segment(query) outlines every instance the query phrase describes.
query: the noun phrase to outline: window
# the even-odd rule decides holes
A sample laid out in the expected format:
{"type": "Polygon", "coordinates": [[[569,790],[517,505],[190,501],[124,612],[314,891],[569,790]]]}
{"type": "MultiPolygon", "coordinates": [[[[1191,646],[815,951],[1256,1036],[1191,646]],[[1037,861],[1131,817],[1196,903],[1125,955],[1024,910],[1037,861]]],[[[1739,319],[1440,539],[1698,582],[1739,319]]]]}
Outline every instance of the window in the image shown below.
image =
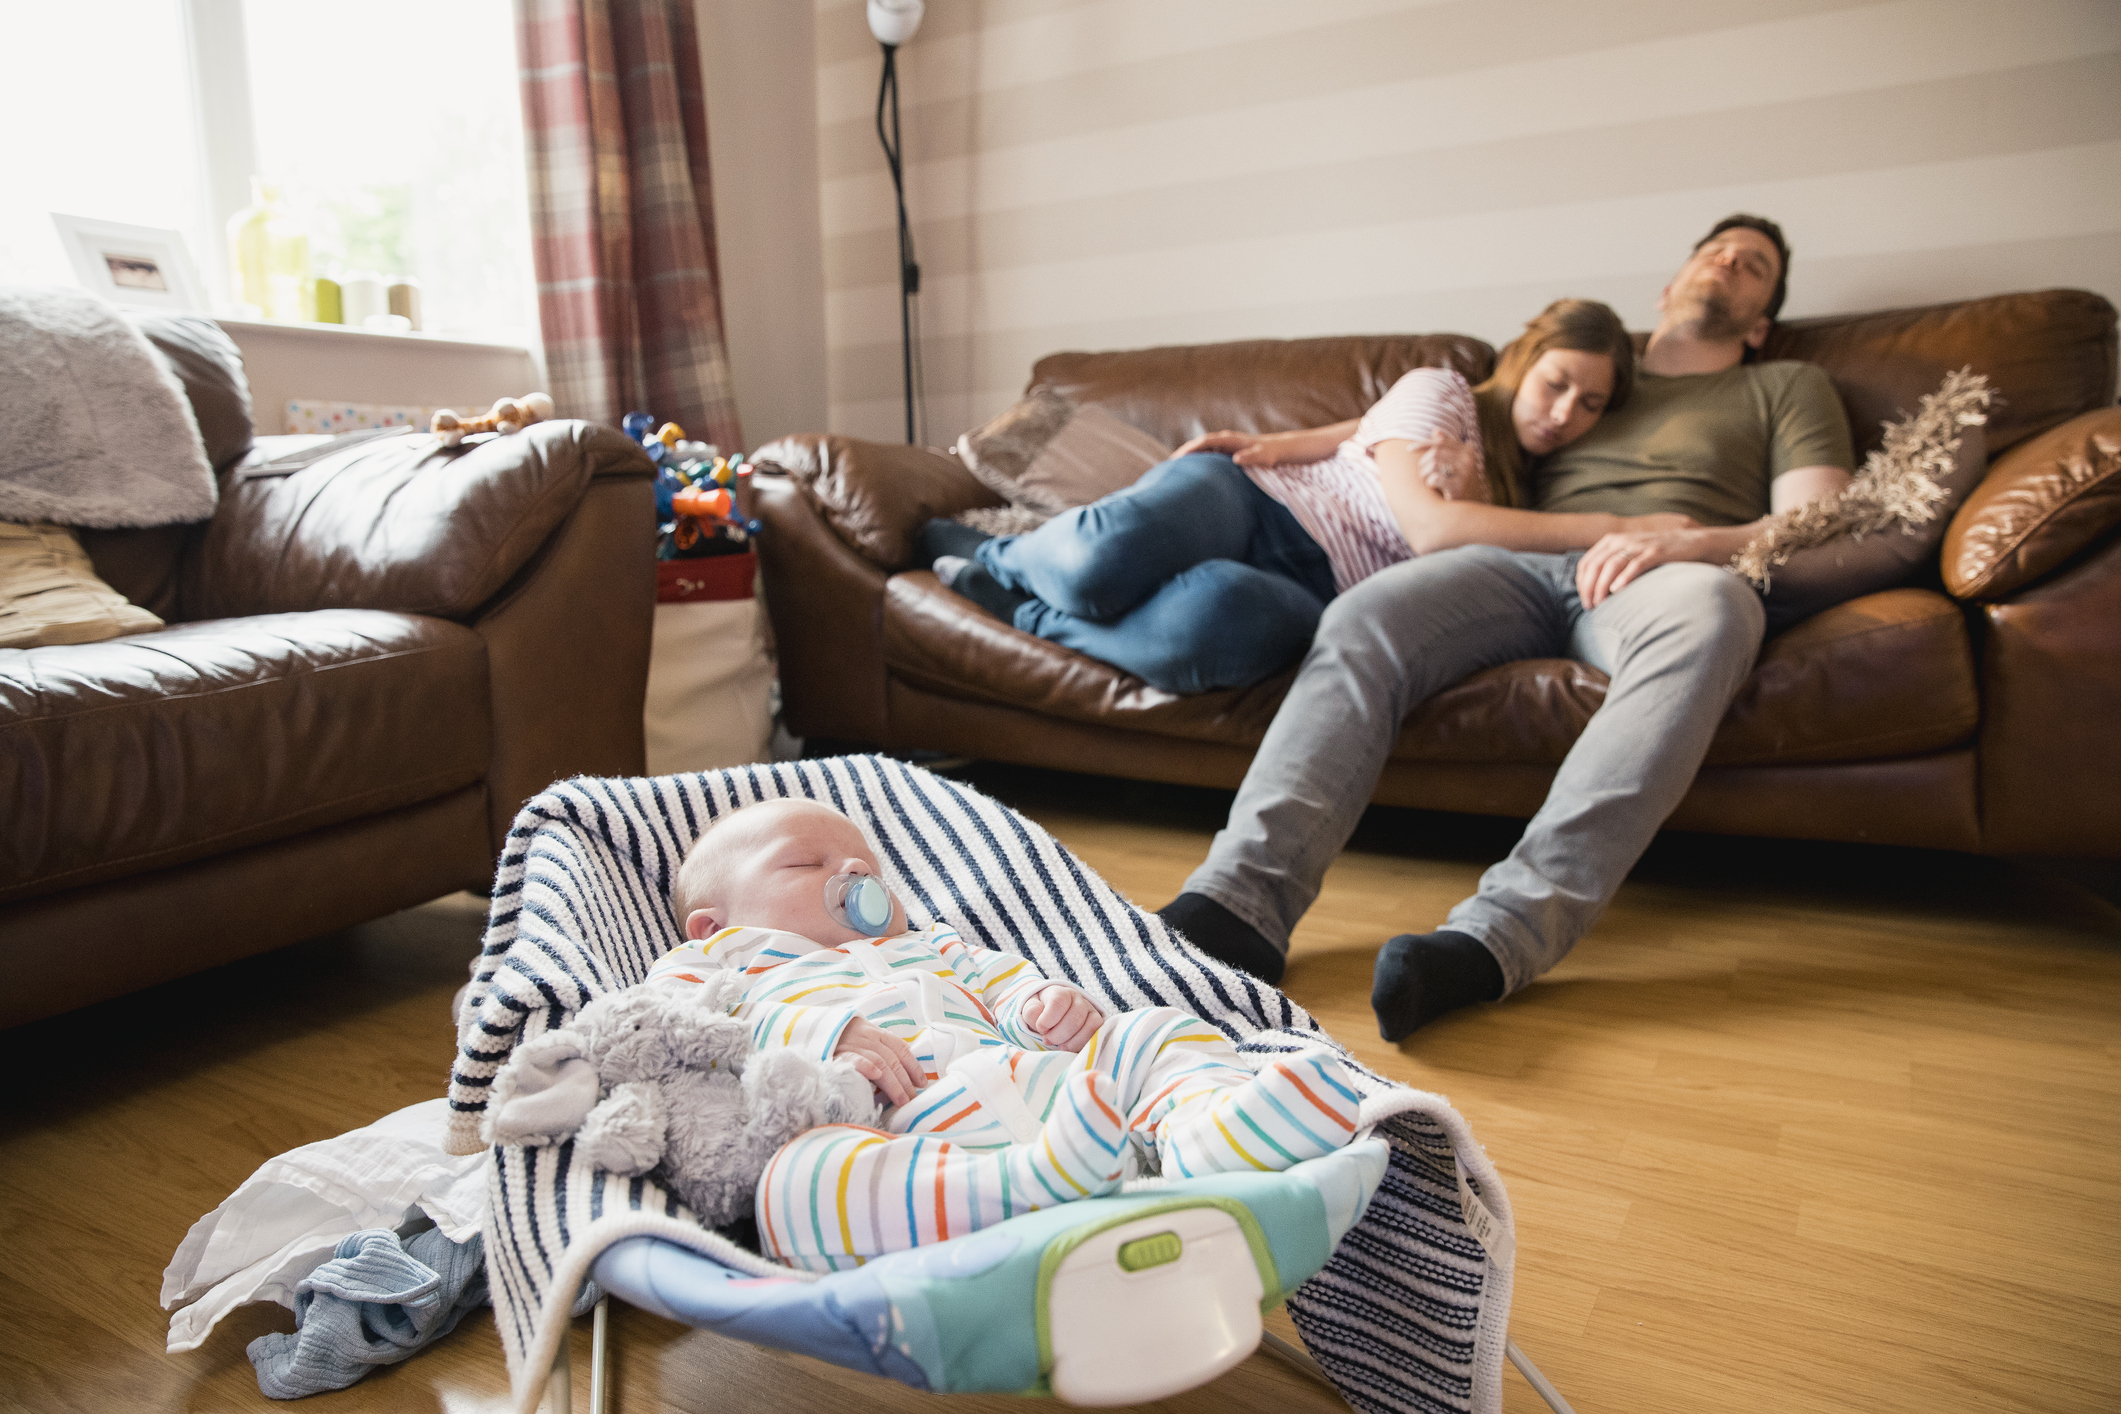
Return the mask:
{"type": "Polygon", "coordinates": [[[285,204],[309,229],[312,270],[319,275],[411,275],[421,283],[423,328],[432,333],[527,345],[535,341],[536,318],[511,0],[378,0],[353,8],[274,0],[109,0],[96,6],[11,6],[10,26],[25,42],[0,102],[0,131],[50,133],[50,142],[18,145],[7,164],[28,166],[0,217],[0,278],[69,283],[72,273],[48,219],[51,211],[181,230],[222,312],[234,313],[227,291],[225,222],[232,211],[226,174],[255,174],[278,184],[285,204]],[[232,79],[248,79],[250,130],[220,131],[199,118],[195,92],[232,79]],[[188,38],[208,47],[195,69],[188,38]],[[224,37],[240,32],[242,60],[224,37]]]}
{"type": "Polygon", "coordinates": [[[102,5],[7,3],[4,24],[9,57],[6,81],[0,84],[0,133],[7,134],[0,160],[0,279],[24,283],[74,283],[74,272],[50,219],[51,211],[184,232],[195,265],[204,265],[196,234],[204,219],[203,180],[194,149],[185,39],[176,0],[102,5]]]}

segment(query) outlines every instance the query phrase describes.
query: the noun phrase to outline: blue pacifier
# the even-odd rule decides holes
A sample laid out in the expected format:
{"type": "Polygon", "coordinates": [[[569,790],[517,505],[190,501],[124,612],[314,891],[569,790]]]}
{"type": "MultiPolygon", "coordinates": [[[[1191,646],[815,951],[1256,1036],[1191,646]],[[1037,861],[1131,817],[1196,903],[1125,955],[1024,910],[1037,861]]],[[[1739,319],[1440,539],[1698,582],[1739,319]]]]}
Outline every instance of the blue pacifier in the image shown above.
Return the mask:
{"type": "Polygon", "coordinates": [[[891,896],[881,881],[872,875],[844,873],[832,877],[825,886],[825,903],[828,914],[836,921],[869,937],[883,937],[891,931],[893,908],[891,896]]]}

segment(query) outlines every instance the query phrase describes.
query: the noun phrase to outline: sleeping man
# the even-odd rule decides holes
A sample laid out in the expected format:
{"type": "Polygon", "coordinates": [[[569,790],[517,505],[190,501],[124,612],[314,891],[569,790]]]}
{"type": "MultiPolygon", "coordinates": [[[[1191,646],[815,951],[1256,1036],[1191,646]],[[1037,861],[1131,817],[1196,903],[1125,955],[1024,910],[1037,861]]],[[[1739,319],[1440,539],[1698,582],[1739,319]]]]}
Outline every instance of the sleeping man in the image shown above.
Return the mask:
{"type": "Polygon", "coordinates": [[[1107,1015],[1078,989],[1040,976],[1022,957],[968,945],[944,923],[911,931],[858,827],[819,802],[789,799],[759,803],[724,816],[695,843],[678,870],[672,902],[688,940],[651,969],[648,985],[695,986],[716,969],[738,970],[747,985],[736,1016],[750,1023],[757,1048],[790,1047],[817,1058],[848,1057],[886,1103],[880,1129],[838,1124],[809,1131],[776,1153],[759,1184],[756,1211],[763,1252],[789,1264],[826,1272],[881,1254],[974,1231],[1020,1213],[1115,1190],[1132,1170],[1176,1176],[1284,1168],[1343,1146],[1354,1134],[1358,1097],[1338,1076],[1339,1060],[1325,1049],[1274,1058],[1255,1074],[1219,1030],[1170,1007],[1107,1015]]]}
{"type": "Polygon", "coordinates": [[[1769,334],[1786,292],[1789,250],[1777,225],[1740,214],[1716,224],[1665,288],[1629,402],[1533,471],[1539,510],[1690,515],[1696,529],[1609,534],[1580,554],[1534,554],[1472,545],[1418,557],[1375,574],[1332,602],[1205,861],[1160,915],[1200,948],[1271,982],[1280,979],[1291,934],[1364,810],[1407,716],[1431,696],[1478,671],[1517,660],[1569,656],[1605,670],[1610,685],[1518,844],[1434,932],[1393,937],[1377,956],[1371,997],[1383,1037],[1394,1042],[1458,1006],[1504,997],[1554,966],[1590,927],[1688,787],[1762,643],[1765,620],[1760,596],[1722,568],[1755,535],[1760,518],[1842,490],[1853,460],[1846,417],[1828,375],[1808,363],[1750,361],[1769,334]]]}

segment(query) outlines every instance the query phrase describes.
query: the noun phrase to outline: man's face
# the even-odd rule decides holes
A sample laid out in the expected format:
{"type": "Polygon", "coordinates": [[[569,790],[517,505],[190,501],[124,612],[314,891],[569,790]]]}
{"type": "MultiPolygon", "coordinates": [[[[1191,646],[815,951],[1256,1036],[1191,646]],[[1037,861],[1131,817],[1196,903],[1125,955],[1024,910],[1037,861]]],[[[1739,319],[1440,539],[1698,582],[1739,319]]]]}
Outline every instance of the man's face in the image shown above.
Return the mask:
{"type": "Polygon", "coordinates": [[[1765,312],[1781,273],[1781,259],[1772,241],[1759,231],[1735,226],[1717,234],[1692,254],[1660,295],[1657,308],[1667,319],[1694,323],[1703,337],[1719,339],[1741,337],[1755,349],[1763,343],[1772,325],[1765,312]]]}
{"type": "MultiPolygon", "coordinates": [[[[829,948],[862,939],[865,935],[834,920],[825,906],[826,881],[843,872],[881,876],[879,868],[858,827],[839,813],[809,801],[785,800],[751,806],[715,829],[706,846],[715,853],[712,881],[698,907],[686,920],[687,936],[697,939],[728,926],[752,926],[792,932],[829,948]]],[[[891,933],[905,931],[905,912],[894,896],[891,933]]]]}

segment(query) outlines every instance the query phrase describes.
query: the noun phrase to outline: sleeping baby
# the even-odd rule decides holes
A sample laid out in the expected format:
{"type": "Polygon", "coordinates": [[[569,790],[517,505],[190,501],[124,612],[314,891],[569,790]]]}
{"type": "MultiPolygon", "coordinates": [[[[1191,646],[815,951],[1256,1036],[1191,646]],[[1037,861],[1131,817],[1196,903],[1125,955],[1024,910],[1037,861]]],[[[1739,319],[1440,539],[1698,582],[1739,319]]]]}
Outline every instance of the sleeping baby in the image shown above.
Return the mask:
{"type": "Polygon", "coordinates": [[[1166,1176],[1281,1169],[1344,1146],[1354,1132],[1358,1097],[1338,1075],[1338,1060],[1325,1049],[1272,1059],[1255,1075],[1220,1031],[1171,1007],[1106,1014],[1078,989],[1040,976],[1022,957],[968,945],[944,923],[911,931],[857,825],[816,801],[787,798],[732,811],[702,836],[679,867],[672,900],[688,940],[650,970],[650,985],[698,986],[711,970],[736,969],[747,984],[736,1016],[750,1024],[757,1048],[790,1047],[818,1058],[849,1057],[885,1103],[880,1129],[838,1124],[809,1131],[776,1153],[758,1186],[757,1221],[765,1254],[808,1270],[831,1271],[879,1254],[960,1235],[1041,1207],[1114,1191],[1147,1150],[1166,1176]]]}

